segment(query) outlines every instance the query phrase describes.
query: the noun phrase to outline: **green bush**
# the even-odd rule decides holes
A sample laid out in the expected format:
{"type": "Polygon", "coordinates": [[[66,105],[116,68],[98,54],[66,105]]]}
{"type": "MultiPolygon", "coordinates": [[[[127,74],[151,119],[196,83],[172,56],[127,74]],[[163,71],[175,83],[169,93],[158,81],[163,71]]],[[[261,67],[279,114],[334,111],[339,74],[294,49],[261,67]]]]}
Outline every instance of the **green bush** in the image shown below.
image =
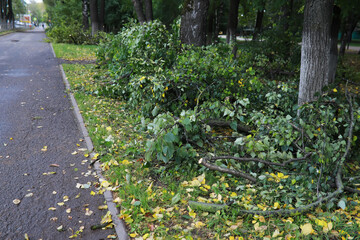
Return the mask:
{"type": "Polygon", "coordinates": [[[84,31],[81,24],[77,23],[66,23],[62,22],[62,23],[54,26],[47,30],[47,35],[50,40],[57,43],[67,43],[79,45],[82,44],[94,45],[98,44],[101,38],[103,37],[101,33],[95,36],[91,36],[91,31],[84,31]]]}

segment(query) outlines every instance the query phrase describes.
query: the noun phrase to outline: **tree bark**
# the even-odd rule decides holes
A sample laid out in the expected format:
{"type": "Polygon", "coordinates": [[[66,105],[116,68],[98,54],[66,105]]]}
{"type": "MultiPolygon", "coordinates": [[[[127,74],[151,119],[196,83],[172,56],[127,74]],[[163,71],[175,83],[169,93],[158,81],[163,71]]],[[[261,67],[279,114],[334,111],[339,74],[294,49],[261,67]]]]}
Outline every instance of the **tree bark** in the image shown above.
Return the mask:
{"type": "Polygon", "coordinates": [[[145,6],[145,13],[146,21],[149,22],[153,20],[153,13],[152,0],[144,0],[145,6]]]}
{"type": "Polygon", "coordinates": [[[144,13],[143,10],[142,2],[139,0],[132,0],[134,7],[139,23],[142,24],[145,22],[146,22],[146,18],[144,13]]]}
{"type": "Polygon", "coordinates": [[[262,10],[258,10],[257,13],[256,23],[254,31],[252,40],[255,41],[257,40],[258,36],[260,33],[262,29],[262,24],[265,10],[263,8],[262,10]]]}
{"type": "Polygon", "coordinates": [[[240,0],[230,0],[230,5],[228,19],[227,29],[227,33],[226,40],[228,44],[235,43],[236,41],[236,31],[238,24],[238,12],[240,0]]]}
{"type": "Polygon", "coordinates": [[[82,0],[82,18],[83,30],[86,31],[89,29],[89,0],[82,0]]]}
{"type": "Polygon", "coordinates": [[[329,84],[330,47],[331,43],[330,38],[330,32],[332,12],[334,0],[306,0],[304,15],[304,20],[302,38],[301,63],[298,102],[299,106],[303,105],[304,103],[316,100],[316,93],[322,93],[322,88],[329,84]]]}
{"type": "Polygon", "coordinates": [[[336,4],[333,8],[333,17],[331,27],[331,44],[330,53],[329,74],[329,83],[333,83],[335,80],[335,76],[337,67],[338,59],[338,37],[341,21],[341,15],[340,17],[341,10],[336,4]]]}
{"type": "Polygon", "coordinates": [[[209,6],[209,0],[187,0],[184,4],[184,11],[181,18],[180,38],[182,43],[192,45],[198,46],[202,46],[206,44],[206,26],[207,14],[209,6]]]}
{"type": "Polygon", "coordinates": [[[99,30],[99,24],[98,9],[97,0],[90,0],[90,15],[91,19],[92,33],[93,37],[99,30]]]}
{"type": "Polygon", "coordinates": [[[100,0],[100,4],[99,19],[99,29],[100,31],[104,31],[105,19],[105,0],[100,0]]]}

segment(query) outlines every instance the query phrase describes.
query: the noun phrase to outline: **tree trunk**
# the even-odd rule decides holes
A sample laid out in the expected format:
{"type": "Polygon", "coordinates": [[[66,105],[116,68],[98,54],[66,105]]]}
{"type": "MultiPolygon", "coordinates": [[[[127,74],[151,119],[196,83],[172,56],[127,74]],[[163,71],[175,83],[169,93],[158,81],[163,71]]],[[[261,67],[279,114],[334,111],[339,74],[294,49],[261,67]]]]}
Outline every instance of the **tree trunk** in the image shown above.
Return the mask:
{"type": "Polygon", "coordinates": [[[257,40],[258,36],[260,33],[262,29],[262,25],[264,13],[265,12],[263,8],[262,10],[258,10],[257,13],[256,23],[254,31],[252,40],[255,41],[257,40]]]}
{"type": "Polygon", "coordinates": [[[346,21],[344,25],[344,28],[342,34],[340,50],[339,54],[340,56],[344,56],[346,47],[346,45],[350,43],[351,42],[352,34],[357,24],[359,16],[353,15],[355,14],[350,14],[346,21]]]}
{"type": "Polygon", "coordinates": [[[145,6],[145,13],[146,21],[149,22],[153,20],[153,13],[152,0],[144,0],[145,6]]]}
{"type": "Polygon", "coordinates": [[[92,36],[94,36],[99,30],[99,24],[98,9],[97,0],[90,0],[90,14],[91,20],[92,32],[92,36]]]}
{"type": "Polygon", "coordinates": [[[143,10],[142,2],[139,0],[132,0],[134,7],[139,23],[142,24],[145,22],[146,22],[146,18],[144,13],[143,10]]]}
{"type": "Polygon", "coordinates": [[[338,59],[338,37],[341,21],[341,15],[340,17],[341,10],[336,4],[333,8],[333,15],[331,27],[331,44],[330,53],[329,74],[329,82],[330,84],[334,82],[335,80],[335,76],[337,67],[338,59]]]}
{"type": "Polygon", "coordinates": [[[184,12],[181,17],[181,23],[180,34],[181,42],[184,44],[188,44],[198,46],[202,46],[206,44],[206,27],[207,13],[209,6],[209,0],[187,0],[184,4],[184,12]]]}
{"type": "Polygon", "coordinates": [[[302,38],[301,63],[298,102],[299,106],[303,105],[304,103],[316,100],[316,93],[322,93],[322,89],[329,83],[330,46],[331,45],[330,36],[331,19],[334,0],[306,0],[304,15],[304,20],[302,38]]]}
{"type": "Polygon", "coordinates": [[[99,29],[100,31],[104,31],[105,19],[105,0],[100,0],[100,4],[99,19],[99,29]]]}
{"type": "Polygon", "coordinates": [[[82,0],[82,18],[83,30],[86,31],[89,29],[89,0],[82,0]]]}
{"type": "Polygon", "coordinates": [[[230,5],[228,19],[227,29],[227,33],[226,40],[228,44],[235,43],[236,41],[236,32],[238,24],[238,12],[240,0],[230,0],[230,5]]]}

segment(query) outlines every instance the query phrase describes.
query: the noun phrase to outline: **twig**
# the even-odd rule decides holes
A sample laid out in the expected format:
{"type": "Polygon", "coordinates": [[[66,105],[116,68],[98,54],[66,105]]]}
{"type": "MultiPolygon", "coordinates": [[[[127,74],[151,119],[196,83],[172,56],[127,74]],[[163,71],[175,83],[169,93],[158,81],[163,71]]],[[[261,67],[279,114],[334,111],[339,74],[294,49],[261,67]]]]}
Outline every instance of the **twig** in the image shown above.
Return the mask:
{"type": "Polygon", "coordinates": [[[254,183],[256,183],[257,182],[256,178],[255,178],[248,174],[240,171],[227,168],[220,167],[216,165],[209,163],[205,158],[201,158],[198,163],[212,170],[230,174],[238,177],[242,177],[254,183]]]}
{"type": "Polygon", "coordinates": [[[256,158],[243,158],[231,156],[222,156],[210,157],[209,160],[230,159],[233,159],[240,162],[257,162],[262,163],[269,166],[279,166],[284,167],[290,163],[298,161],[303,161],[308,159],[312,154],[313,153],[307,153],[304,157],[300,158],[296,158],[290,159],[282,163],[271,162],[263,160],[256,158]]]}

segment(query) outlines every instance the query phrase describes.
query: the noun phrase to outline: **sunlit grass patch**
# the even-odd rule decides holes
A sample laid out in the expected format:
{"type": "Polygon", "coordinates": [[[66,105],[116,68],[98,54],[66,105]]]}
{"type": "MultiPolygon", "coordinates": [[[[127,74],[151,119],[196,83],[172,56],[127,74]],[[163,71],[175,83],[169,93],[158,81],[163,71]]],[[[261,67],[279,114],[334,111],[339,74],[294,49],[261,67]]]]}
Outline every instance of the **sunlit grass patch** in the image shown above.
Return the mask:
{"type": "Polygon", "coordinates": [[[59,43],[52,43],[55,53],[58,58],[61,58],[67,60],[96,60],[95,53],[97,46],[93,45],[78,45],[59,43]]]}

